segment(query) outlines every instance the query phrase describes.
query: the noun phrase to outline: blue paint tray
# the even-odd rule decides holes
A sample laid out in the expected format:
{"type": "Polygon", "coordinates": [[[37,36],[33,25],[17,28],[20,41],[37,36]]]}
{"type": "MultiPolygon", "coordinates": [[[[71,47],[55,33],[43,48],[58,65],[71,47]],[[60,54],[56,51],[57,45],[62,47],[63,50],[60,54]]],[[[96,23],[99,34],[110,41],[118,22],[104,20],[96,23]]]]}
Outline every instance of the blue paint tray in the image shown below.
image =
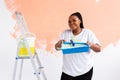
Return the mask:
{"type": "Polygon", "coordinates": [[[63,54],[69,54],[78,53],[89,52],[90,50],[90,48],[88,44],[84,43],[75,42],[75,43],[68,42],[64,42],[62,45],[61,51],[62,49],[63,54]]]}

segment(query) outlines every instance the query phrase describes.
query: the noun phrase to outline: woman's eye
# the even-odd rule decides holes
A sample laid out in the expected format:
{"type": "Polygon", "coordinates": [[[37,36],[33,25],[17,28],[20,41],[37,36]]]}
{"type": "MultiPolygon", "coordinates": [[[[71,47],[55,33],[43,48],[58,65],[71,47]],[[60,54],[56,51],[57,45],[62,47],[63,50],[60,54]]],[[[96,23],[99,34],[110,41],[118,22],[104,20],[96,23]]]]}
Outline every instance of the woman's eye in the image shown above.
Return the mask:
{"type": "Polygon", "coordinates": [[[74,20],[68,21],[68,23],[75,22],[77,21],[73,19],[74,20]]]}
{"type": "Polygon", "coordinates": [[[73,20],[74,23],[76,20],[73,20]]]}

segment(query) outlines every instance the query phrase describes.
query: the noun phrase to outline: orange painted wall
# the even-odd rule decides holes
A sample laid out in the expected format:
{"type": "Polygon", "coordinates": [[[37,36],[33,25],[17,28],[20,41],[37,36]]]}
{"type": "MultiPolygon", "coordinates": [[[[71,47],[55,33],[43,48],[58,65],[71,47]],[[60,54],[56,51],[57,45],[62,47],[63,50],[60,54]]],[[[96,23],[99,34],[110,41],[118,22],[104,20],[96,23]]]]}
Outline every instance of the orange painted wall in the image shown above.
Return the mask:
{"type": "Polygon", "coordinates": [[[54,45],[50,43],[52,42],[51,41],[57,40],[60,34],[64,29],[69,28],[68,25],[68,18],[71,13],[76,12],[78,11],[82,13],[85,27],[86,28],[93,30],[99,39],[103,47],[103,48],[109,44],[112,43],[116,42],[120,37],[120,31],[119,33],[120,27],[120,14],[120,4],[119,6],[120,1],[118,0],[6,0],[6,3],[8,8],[11,12],[12,13],[16,10],[21,11],[23,14],[26,20],[28,26],[31,32],[35,33],[37,36],[37,40],[46,40],[46,42],[48,50],[54,45]]]}

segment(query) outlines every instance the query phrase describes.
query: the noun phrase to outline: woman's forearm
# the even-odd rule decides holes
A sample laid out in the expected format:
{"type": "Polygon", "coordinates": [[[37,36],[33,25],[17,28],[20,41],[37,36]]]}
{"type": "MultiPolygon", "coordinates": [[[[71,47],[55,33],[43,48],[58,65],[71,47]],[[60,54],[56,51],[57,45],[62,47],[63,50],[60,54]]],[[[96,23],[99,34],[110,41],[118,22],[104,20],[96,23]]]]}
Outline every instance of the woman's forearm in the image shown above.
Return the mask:
{"type": "Polygon", "coordinates": [[[63,42],[65,42],[65,40],[62,40],[58,41],[55,45],[55,49],[58,50],[60,49],[63,42]]]}
{"type": "Polygon", "coordinates": [[[91,44],[90,47],[93,51],[98,52],[102,51],[101,50],[101,46],[97,44],[91,44]]]}

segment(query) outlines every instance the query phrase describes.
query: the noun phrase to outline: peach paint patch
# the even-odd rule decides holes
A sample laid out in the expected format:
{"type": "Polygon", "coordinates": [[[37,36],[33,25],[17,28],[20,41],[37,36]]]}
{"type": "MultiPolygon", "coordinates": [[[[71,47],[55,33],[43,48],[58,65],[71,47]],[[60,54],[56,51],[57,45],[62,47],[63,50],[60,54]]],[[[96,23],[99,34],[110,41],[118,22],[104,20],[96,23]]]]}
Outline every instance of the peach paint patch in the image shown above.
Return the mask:
{"type": "MultiPolygon", "coordinates": [[[[117,41],[119,38],[120,37],[119,30],[120,22],[119,24],[120,18],[120,9],[119,11],[120,4],[119,6],[120,1],[118,0],[111,1],[109,0],[51,0],[47,0],[43,1],[39,0],[31,1],[33,0],[5,0],[8,8],[12,13],[16,10],[21,11],[23,14],[25,18],[30,31],[36,34],[37,36],[36,47],[39,48],[44,48],[49,51],[53,49],[55,47],[53,47],[59,36],[61,32],[65,29],[69,28],[68,25],[68,18],[70,14],[77,11],[81,12],[83,16],[84,24],[85,28],[91,29],[96,35],[100,41],[104,49],[109,43],[113,43],[117,41]]],[[[13,35],[14,37],[14,34],[13,35]]]]}

